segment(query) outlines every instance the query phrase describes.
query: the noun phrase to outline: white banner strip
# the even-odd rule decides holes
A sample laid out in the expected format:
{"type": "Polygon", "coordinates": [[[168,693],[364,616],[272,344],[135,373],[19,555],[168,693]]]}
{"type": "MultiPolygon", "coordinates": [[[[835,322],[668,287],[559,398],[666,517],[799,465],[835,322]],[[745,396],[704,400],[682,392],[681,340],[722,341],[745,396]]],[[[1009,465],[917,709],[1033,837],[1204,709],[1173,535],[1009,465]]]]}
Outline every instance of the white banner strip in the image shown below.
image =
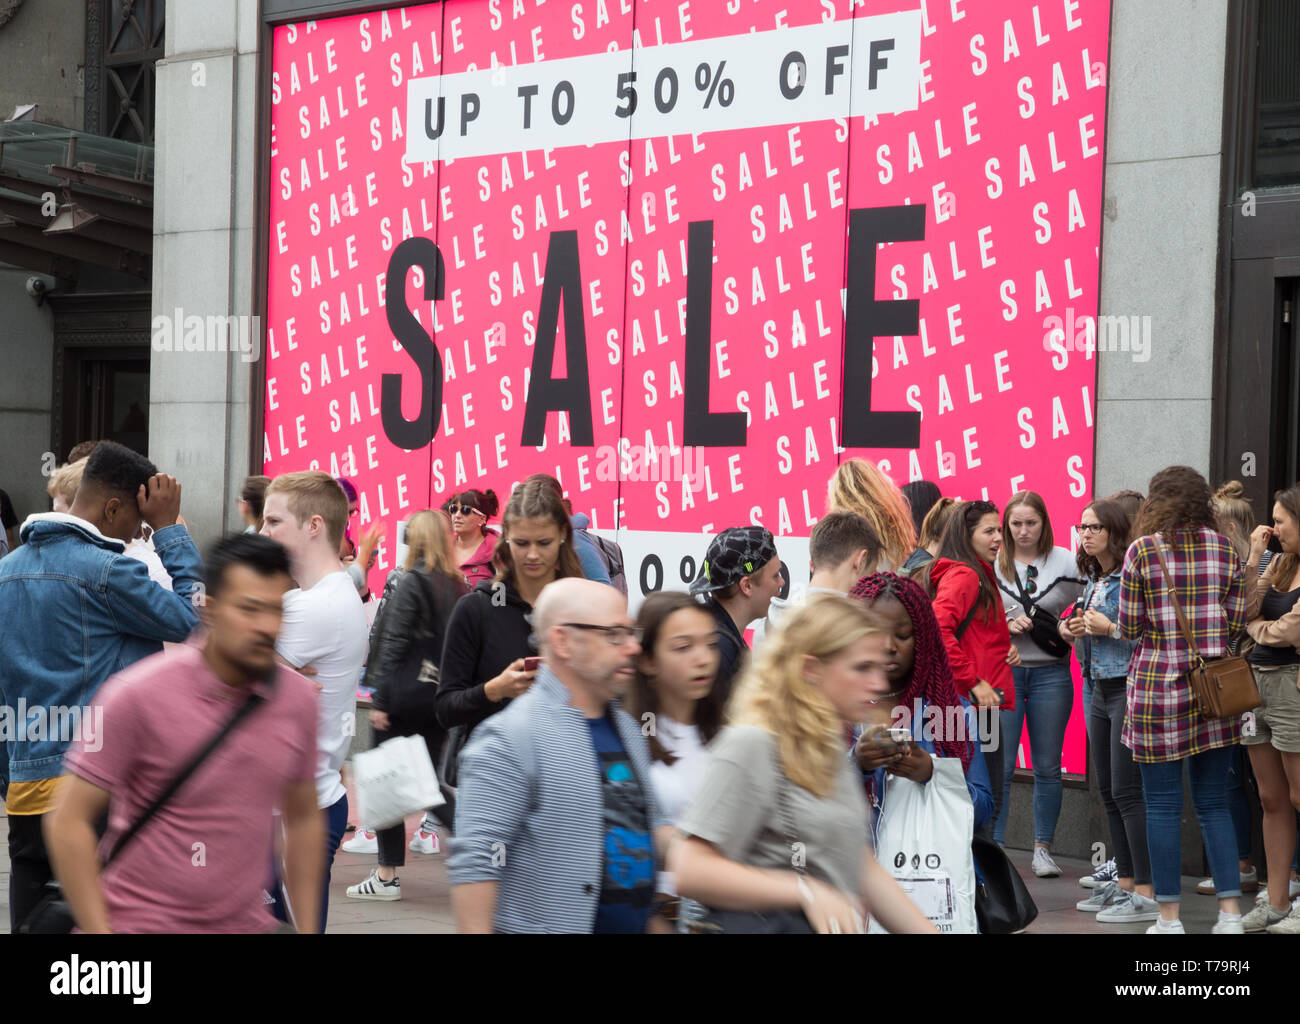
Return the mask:
{"type": "Polygon", "coordinates": [[[916,110],[919,104],[921,16],[920,10],[606,53],[410,80],[407,88],[406,159],[416,163],[502,153],[818,121],[842,117],[916,110]]]}

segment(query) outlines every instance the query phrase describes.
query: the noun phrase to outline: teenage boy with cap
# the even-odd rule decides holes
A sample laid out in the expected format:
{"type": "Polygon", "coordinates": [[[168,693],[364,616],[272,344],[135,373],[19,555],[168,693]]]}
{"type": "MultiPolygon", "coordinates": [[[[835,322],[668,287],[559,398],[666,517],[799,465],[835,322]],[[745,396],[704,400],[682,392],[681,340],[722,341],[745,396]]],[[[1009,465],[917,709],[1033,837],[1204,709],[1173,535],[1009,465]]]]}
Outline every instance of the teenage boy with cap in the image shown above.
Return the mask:
{"type": "Polygon", "coordinates": [[[713,615],[718,625],[720,660],[718,683],[725,699],[729,697],[733,678],[737,673],[745,646],[742,633],[750,622],[766,616],[771,600],[779,594],[784,584],[782,569],[772,533],[760,526],[727,528],[714,537],[709,546],[699,576],[690,586],[690,592],[695,596],[707,595],[704,605],[713,615]]]}

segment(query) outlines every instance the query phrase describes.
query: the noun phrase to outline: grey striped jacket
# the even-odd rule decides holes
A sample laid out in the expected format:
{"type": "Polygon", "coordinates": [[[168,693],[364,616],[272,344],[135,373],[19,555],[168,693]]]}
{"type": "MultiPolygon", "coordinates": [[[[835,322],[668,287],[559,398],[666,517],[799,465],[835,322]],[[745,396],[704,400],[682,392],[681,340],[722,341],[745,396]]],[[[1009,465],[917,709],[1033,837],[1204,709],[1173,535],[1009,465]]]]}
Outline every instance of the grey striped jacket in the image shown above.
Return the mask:
{"type": "MultiPolygon", "coordinates": [[[[591,933],[602,884],[604,837],[602,782],[587,721],[581,711],[571,705],[569,690],[544,664],[529,691],[477,726],[461,757],[454,837],[450,841],[448,869],[452,885],[491,881],[499,883],[494,931],[591,933]]],[[[613,722],[645,796],[651,832],[668,823],[655,803],[647,742],[635,720],[616,703],[611,706],[613,722]]]]}

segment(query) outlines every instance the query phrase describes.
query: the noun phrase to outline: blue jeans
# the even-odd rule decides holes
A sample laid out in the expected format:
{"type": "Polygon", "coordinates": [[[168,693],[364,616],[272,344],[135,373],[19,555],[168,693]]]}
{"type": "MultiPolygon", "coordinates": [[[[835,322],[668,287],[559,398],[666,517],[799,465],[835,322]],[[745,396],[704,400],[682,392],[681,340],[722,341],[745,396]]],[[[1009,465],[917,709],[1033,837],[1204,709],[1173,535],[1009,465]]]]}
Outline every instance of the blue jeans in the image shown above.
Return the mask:
{"type": "Polygon", "coordinates": [[[1242,861],[1252,858],[1251,814],[1245,787],[1246,774],[1248,770],[1248,758],[1243,747],[1239,744],[1232,746],[1233,755],[1230,762],[1226,784],[1226,796],[1234,829],[1238,856],[1242,861]]]}
{"type": "Polygon", "coordinates": [[[1016,693],[1014,709],[1001,711],[1000,726],[1004,773],[1001,804],[994,830],[995,840],[1000,844],[1004,842],[1011,789],[1021,735],[1027,720],[1031,756],[1034,774],[1034,821],[1035,843],[1052,843],[1062,803],[1061,761],[1064,737],[1073,704],[1073,685],[1068,661],[1033,668],[1017,667],[1012,669],[1016,693]]]}
{"type": "Polygon", "coordinates": [[[1184,760],[1140,765],[1147,808],[1147,836],[1156,899],[1160,902],[1179,902],[1181,898],[1181,825],[1183,801],[1183,765],[1188,765],[1193,800],[1218,898],[1241,896],[1237,843],[1227,798],[1228,776],[1234,752],[1234,747],[1224,747],[1200,753],[1184,760]]]}
{"type": "MultiPolygon", "coordinates": [[[[322,902],[320,912],[318,933],[323,934],[325,930],[329,900],[329,890],[333,861],[346,829],[348,813],[348,799],[345,795],[324,811],[327,818],[322,902]]],[[[274,899],[271,909],[275,917],[282,921],[288,921],[286,908],[287,893],[278,874],[278,858],[273,858],[273,883],[270,892],[274,899]]]]}

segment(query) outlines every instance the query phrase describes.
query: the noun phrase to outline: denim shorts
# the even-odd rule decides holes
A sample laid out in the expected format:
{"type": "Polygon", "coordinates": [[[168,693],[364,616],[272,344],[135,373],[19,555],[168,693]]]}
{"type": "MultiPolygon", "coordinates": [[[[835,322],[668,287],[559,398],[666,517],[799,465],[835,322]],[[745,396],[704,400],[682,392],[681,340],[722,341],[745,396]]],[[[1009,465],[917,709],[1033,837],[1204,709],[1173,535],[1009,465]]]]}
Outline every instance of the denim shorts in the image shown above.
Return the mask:
{"type": "Polygon", "coordinates": [[[1249,745],[1268,743],[1281,752],[1300,753],[1300,689],[1298,685],[1299,665],[1292,664],[1277,666],[1252,666],[1262,701],[1261,706],[1254,711],[1254,729],[1252,734],[1248,719],[1243,729],[1242,744],[1249,745]]]}

